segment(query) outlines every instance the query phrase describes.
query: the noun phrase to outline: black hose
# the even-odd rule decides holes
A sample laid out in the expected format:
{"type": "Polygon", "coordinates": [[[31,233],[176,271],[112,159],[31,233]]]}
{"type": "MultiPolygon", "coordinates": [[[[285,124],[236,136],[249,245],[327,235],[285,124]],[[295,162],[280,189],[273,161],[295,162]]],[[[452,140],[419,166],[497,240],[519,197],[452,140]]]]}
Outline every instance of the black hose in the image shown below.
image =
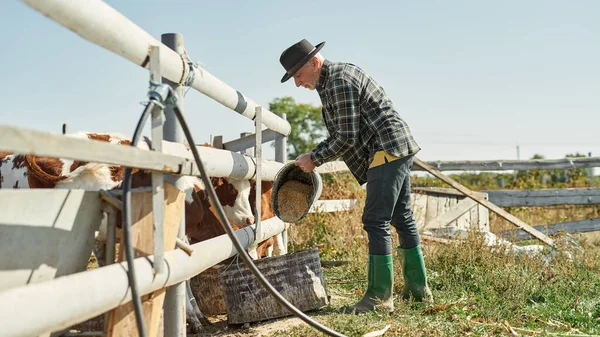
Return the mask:
{"type": "MultiPolygon", "coordinates": [[[[141,299],[138,289],[134,268],[134,253],[131,235],[131,212],[130,208],[131,200],[131,168],[126,168],[125,171],[122,189],[123,191],[123,208],[122,215],[123,229],[122,227],[125,249],[125,253],[128,267],[127,270],[128,279],[131,290],[132,299],[139,337],[146,337],[146,328],[144,321],[141,299]]],[[[141,116],[135,129],[131,144],[131,146],[136,147],[142,132],[143,127],[155,104],[152,100],[146,106],[141,116]]]]}
{"type": "MultiPolygon", "coordinates": [[[[217,212],[223,227],[235,246],[243,261],[258,280],[274,298],[295,315],[314,328],[330,336],[343,337],[346,336],[325,326],[313,320],[294,306],[281,295],[260,272],[237,238],[233,229],[226,216],[198,153],[193,138],[176,100],[173,111],[181,126],[200,172],[202,181],[209,191],[209,197],[212,204],[217,206],[217,212]]],[[[134,258],[133,246],[131,240],[131,213],[130,209],[131,197],[131,168],[126,168],[123,183],[123,232],[126,256],[128,267],[128,278],[131,290],[137,326],[140,337],[146,337],[146,328],[144,322],[141,300],[137,286],[133,262],[134,258]]],[[[156,103],[150,100],[138,122],[132,140],[131,146],[136,147],[141,135],[142,129],[156,103]]],[[[174,90],[168,86],[171,96],[177,97],[174,90]]]]}
{"type": "MultiPolygon", "coordinates": [[[[207,188],[212,204],[217,206],[217,211],[222,225],[235,246],[243,261],[259,281],[268,291],[272,295],[285,307],[295,315],[314,328],[328,335],[338,337],[345,337],[344,335],[325,326],[313,320],[294,306],[278,292],[260,272],[238,240],[226,216],[210,180],[207,175],[204,167],[197,150],[190,131],[179,107],[179,103],[175,101],[176,106],[173,110],[180,124],[193,155],[201,174],[201,178],[207,188]]],[[[175,96],[174,90],[169,86],[170,95],[175,96]]]]}

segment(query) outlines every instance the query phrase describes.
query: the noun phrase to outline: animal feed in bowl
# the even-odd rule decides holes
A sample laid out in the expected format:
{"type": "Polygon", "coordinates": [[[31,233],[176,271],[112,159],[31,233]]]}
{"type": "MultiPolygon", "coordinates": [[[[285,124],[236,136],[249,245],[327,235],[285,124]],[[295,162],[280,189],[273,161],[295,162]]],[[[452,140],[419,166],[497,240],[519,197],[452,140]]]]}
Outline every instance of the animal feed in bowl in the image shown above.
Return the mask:
{"type": "Polygon", "coordinates": [[[282,185],[277,194],[279,211],[284,221],[295,221],[298,219],[308,210],[313,187],[309,185],[297,181],[291,180],[282,185]]]}

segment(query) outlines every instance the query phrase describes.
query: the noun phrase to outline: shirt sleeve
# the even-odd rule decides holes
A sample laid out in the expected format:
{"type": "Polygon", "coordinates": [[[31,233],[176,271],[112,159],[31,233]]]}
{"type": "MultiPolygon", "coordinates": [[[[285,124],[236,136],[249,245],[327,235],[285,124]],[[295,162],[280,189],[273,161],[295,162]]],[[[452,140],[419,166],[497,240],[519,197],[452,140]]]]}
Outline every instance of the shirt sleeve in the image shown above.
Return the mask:
{"type": "Polygon", "coordinates": [[[335,130],[329,137],[317,145],[311,153],[311,158],[317,167],[342,155],[350,149],[356,144],[359,134],[360,124],[359,91],[357,86],[350,81],[337,80],[332,87],[332,95],[331,99],[334,118],[332,120],[335,130]]]}

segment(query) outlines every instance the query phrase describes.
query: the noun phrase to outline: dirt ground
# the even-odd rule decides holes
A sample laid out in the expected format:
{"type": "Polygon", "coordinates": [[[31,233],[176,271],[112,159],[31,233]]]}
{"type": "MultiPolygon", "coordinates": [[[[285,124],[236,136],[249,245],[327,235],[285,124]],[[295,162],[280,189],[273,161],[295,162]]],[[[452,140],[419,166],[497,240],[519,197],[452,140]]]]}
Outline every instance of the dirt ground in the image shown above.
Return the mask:
{"type": "MultiPolygon", "coordinates": [[[[191,337],[254,337],[277,336],[282,336],[283,334],[277,332],[288,330],[294,327],[308,324],[298,318],[293,316],[284,317],[261,322],[242,325],[227,325],[227,315],[207,316],[213,326],[207,328],[204,332],[197,334],[187,334],[191,337]]],[[[330,294],[330,304],[334,306],[341,305],[346,299],[342,296],[330,294]]],[[[311,316],[311,312],[306,312],[307,315],[311,316]]]]}
{"type": "Polygon", "coordinates": [[[277,332],[291,328],[300,325],[305,324],[301,319],[294,317],[289,317],[271,320],[258,323],[247,324],[240,326],[229,326],[227,323],[227,317],[224,315],[220,316],[209,317],[209,320],[215,325],[208,327],[206,331],[199,334],[187,334],[191,337],[251,337],[274,336],[278,336],[277,332]]]}

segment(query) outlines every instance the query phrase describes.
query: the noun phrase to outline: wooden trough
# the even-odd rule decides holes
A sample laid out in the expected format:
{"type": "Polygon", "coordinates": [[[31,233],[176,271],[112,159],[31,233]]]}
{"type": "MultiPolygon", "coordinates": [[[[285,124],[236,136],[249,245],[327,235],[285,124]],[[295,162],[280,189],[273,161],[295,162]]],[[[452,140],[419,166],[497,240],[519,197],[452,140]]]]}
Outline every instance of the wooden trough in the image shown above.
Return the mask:
{"type": "MultiPolygon", "coordinates": [[[[489,231],[489,210],[463,194],[451,188],[423,187],[412,187],[411,202],[415,220],[420,231],[451,226],[455,226],[461,229],[466,229],[484,231],[489,231]]],[[[487,193],[473,192],[486,199],[488,199],[487,193]]]]}
{"type": "MultiPolygon", "coordinates": [[[[209,269],[191,279],[191,286],[201,311],[209,315],[228,314],[228,324],[240,324],[282,317],[292,315],[289,311],[277,302],[259,282],[241,260],[235,260],[229,265],[224,265],[209,269]]],[[[267,279],[286,299],[300,310],[307,311],[318,309],[329,303],[317,248],[281,256],[266,258],[255,261],[256,266],[267,279]]]]}

